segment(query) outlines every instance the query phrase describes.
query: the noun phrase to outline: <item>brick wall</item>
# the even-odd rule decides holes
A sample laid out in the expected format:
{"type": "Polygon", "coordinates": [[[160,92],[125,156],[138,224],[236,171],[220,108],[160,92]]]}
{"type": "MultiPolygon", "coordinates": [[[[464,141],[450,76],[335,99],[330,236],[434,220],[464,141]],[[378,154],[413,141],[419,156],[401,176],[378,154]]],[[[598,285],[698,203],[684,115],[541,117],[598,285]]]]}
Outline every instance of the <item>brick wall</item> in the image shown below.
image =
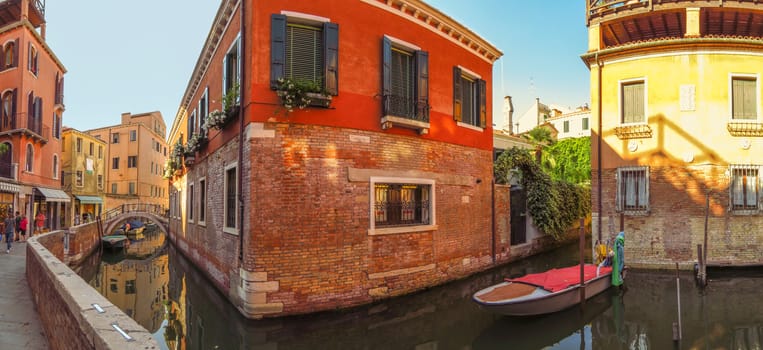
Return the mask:
{"type": "MultiPolygon", "coordinates": [[[[740,215],[729,212],[728,166],[707,166],[689,167],[650,167],[650,214],[643,216],[624,216],[625,240],[625,258],[628,265],[640,267],[672,268],[677,261],[685,268],[690,268],[696,260],[697,244],[702,244],[704,239],[705,207],[706,194],[710,190],[710,212],[708,220],[708,259],[710,263],[761,264],[763,260],[759,253],[763,248],[763,215],[740,215]]],[[[602,199],[605,210],[602,214],[602,230],[604,237],[608,236],[610,221],[618,233],[620,225],[620,214],[615,212],[616,182],[616,169],[605,169],[602,173],[602,199]]],[[[597,180],[594,173],[593,184],[593,210],[596,211],[597,180]]]]}

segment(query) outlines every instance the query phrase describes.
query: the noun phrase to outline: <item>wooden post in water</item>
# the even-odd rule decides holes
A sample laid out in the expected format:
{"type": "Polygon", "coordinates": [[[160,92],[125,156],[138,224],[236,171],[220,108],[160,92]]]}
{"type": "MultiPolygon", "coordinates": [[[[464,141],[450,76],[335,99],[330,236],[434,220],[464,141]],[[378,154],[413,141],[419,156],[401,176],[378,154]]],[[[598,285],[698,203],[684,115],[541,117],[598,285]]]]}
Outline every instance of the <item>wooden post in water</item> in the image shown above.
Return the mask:
{"type": "Polygon", "coordinates": [[[678,318],[678,322],[673,324],[673,340],[677,342],[681,340],[682,336],[681,328],[681,318],[680,285],[679,270],[679,265],[676,261],[676,273],[677,295],[678,318]]]}
{"type": "Polygon", "coordinates": [[[696,278],[698,279],[700,286],[704,287],[706,284],[706,271],[703,253],[702,245],[698,244],[697,246],[698,268],[697,274],[696,278]]]}
{"type": "Polygon", "coordinates": [[[706,195],[706,212],[704,226],[704,236],[703,257],[702,259],[703,263],[701,266],[702,270],[702,286],[704,287],[706,284],[706,272],[708,248],[708,231],[709,209],[709,205],[710,191],[708,191],[706,195]]]}
{"type": "Polygon", "coordinates": [[[580,256],[580,301],[582,307],[585,303],[585,291],[584,268],[584,261],[585,239],[585,229],[584,218],[580,218],[580,236],[579,240],[580,256]]]}

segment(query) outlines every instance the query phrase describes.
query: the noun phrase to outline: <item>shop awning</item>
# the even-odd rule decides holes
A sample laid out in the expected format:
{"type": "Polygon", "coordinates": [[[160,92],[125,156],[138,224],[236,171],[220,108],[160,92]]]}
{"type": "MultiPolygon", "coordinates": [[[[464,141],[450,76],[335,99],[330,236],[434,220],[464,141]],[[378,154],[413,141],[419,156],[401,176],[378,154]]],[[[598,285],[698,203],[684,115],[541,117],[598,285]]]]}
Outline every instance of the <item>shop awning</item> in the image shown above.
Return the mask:
{"type": "Polygon", "coordinates": [[[3,192],[19,193],[20,191],[20,186],[16,184],[8,183],[4,182],[0,182],[0,191],[3,192]]]}
{"type": "Polygon", "coordinates": [[[104,202],[103,201],[100,197],[94,196],[78,195],[74,195],[81,204],[101,204],[104,202]]]}
{"type": "Polygon", "coordinates": [[[40,196],[44,198],[46,202],[70,202],[69,196],[64,192],[60,190],[35,187],[35,197],[40,196]]]}

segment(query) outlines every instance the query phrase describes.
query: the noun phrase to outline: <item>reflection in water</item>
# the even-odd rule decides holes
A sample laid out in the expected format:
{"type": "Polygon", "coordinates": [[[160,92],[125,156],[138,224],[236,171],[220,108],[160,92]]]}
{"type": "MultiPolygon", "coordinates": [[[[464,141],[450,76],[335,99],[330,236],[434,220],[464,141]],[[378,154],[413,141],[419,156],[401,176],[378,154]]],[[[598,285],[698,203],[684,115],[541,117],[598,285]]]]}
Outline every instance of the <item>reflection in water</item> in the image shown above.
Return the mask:
{"type": "MultiPolygon", "coordinates": [[[[576,307],[556,314],[527,318],[513,318],[494,315],[479,309],[471,300],[472,293],[504,278],[578,263],[578,246],[574,244],[556,251],[504,266],[476,276],[418,293],[348,310],[276,319],[247,320],[171,245],[145,256],[144,260],[132,260],[129,248],[124,260],[114,265],[96,260],[100,267],[95,274],[86,266],[81,268],[81,275],[92,274],[93,285],[152,332],[169,349],[411,349],[422,350],[437,349],[673,349],[672,323],[678,320],[675,274],[650,271],[630,271],[627,282],[629,289],[625,293],[612,289],[589,300],[584,308],[576,307]],[[116,293],[112,288],[112,279],[116,280],[116,293]]],[[[684,271],[681,281],[682,330],[684,339],[679,347],[684,349],[760,349],[763,335],[763,303],[759,303],[759,292],[763,287],[763,278],[746,275],[731,277],[718,276],[709,282],[709,286],[703,293],[696,289],[689,273],[684,271]]],[[[162,247],[165,238],[146,237],[146,241],[157,239],[151,246],[162,247]]]]}

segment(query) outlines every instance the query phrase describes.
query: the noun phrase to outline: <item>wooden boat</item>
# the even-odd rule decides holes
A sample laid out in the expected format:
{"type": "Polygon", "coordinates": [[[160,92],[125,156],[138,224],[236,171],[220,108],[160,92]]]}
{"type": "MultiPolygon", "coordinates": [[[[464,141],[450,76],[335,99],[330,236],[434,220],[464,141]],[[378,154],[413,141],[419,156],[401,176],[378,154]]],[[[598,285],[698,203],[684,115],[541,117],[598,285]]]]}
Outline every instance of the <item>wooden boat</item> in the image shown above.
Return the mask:
{"type": "Polygon", "coordinates": [[[580,288],[585,288],[585,296],[587,300],[611,287],[611,267],[602,267],[597,276],[596,265],[586,264],[584,268],[584,285],[580,286],[580,265],[550,270],[542,273],[530,274],[514,279],[507,279],[503,282],[478,291],[473,296],[473,300],[483,309],[503,315],[520,316],[539,315],[557,312],[576,305],[580,302],[580,288]]]}
{"type": "Polygon", "coordinates": [[[126,235],[108,235],[101,238],[104,248],[124,248],[127,240],[128,239],[126,235]]]}

